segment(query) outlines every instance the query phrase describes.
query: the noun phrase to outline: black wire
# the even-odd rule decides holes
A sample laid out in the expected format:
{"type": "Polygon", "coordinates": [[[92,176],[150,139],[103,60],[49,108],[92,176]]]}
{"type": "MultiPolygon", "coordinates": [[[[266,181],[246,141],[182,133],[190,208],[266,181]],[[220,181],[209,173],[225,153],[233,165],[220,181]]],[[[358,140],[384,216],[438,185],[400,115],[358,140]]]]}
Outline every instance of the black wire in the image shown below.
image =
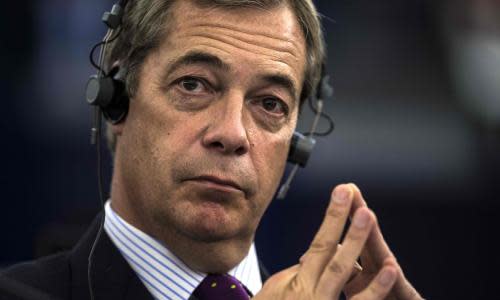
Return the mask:
{"type": "Polygon", "coordinates": [[[103,176],[102,155],[101,144],[102,127],[101,123],[102,117],[100,109],[99,108],[98,115],[99,113],[98,118],[99,118],[98,123],[96,144],[97,154],[97,168],[98,184],[100,202],[103,209],[104,208],[105,198],[103,190],[103,176]]]}
{"type": "Polygon", "coordinates": [[[95,50],[101,46],[102,46],[107,43],[109,44],[110,43],[116,40],[119,36],[121,32],[122,28],[120,27],[116,33],[112,38],[107,41],[103,40],[93,46],[90,52],[89,58],[90,62],[95,69],[102,72],[104,76],[107,76],[106,72],[95,62],[94,57],[95,50]]]}
{"type": "MultiPolygon", "coordinates": [[[[328,135],[332,133],[335,128],[335,124],[332,118],[327,114],[321,111],[320,116],[321,117],[325,119],[326,119],[329,125],[328,129],[326,131],[322,132],[316,132],[318,131],[312,132],[307,132],[303,133],[303,135],[308,136],[309,135],[323,137],[328,135]]],[[[314,113],[314,114],[318,114],[318,109],[314,106],[313,101],[314,96],[310,96],[308,99],[308,104],[310,108],[314,113]]]]}
{"type": "Polygon", "coordinates": [[[95,239],[92,245],[92,246],[88,259],[87,277],[88,281],[90,297],[91,300],[94,300],[92,277],[93,258],[98,241],[99,241],[103,231],[105,217],[104,212],[101,216],[100,225],[95,239]]]}
{"type": "Polygon", "coordinates": [[[105,218],[104,211],[104,203],[103,180],[102,160],[101,139],[102,128],[101,121],[101,111],[97,108],[95,111],[95,117],[99,119],[97,120],[96,137],[97,164],[97,172],[98,190],[100,201],[102,214],[98,231],[93,243],[91,249],[88,259],[87,277],[88,279],[90,298],[92,300],[94,299],[92,279],[91,273],[92,275],[93,259],[94,253],[103,231],[105,218]]]}
{"type": "Polygon", "coordinates": [[[97,48],[105,43],[106,42],[102,41],[93,46],[90,52],[89,58],[90,60],[90,62],[94,68],[100,71],[102,71],[100,66],[94,61],[94,53],[97,48]]]}

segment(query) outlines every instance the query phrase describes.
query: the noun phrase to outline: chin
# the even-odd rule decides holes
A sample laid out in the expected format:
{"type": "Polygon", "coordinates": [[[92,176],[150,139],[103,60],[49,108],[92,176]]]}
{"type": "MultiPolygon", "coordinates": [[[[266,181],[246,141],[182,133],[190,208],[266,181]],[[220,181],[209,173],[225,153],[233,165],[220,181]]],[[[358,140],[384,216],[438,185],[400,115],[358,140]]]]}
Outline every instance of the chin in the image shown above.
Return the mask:
{"type": "Polygon", "coordinates": [[[208,243],[215,243],[230,240],[237,235],[225,229],[217,228],[214,226],[200,226],[200,224],[196,224],[196,225],[190,228],[184,228],[185,232],[191,239],[199,242],[208,243]]]}
{"type": "Polygon", "coordinates": [[[208,243],[215,242],[237,238],[242,234],[244,225],[242,223],[245,219],[239,212],[227,207],[223,204],[212,202],[204,202],[198,204],[186,211],[182,218],[183,225],[181,230],[192,239],[208,243]]]}

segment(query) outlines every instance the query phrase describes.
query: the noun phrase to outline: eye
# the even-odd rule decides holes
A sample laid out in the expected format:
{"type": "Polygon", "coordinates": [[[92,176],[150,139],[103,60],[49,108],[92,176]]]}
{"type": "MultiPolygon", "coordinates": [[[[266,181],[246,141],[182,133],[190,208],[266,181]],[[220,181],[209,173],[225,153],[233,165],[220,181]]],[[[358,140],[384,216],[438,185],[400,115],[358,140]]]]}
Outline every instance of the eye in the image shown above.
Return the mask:
{"type": "Polygon", "coordinates": [[[205,89],[205,85],[203,81],[197,78],[191,77],[183,77],[185,78],[181,78],[178,82],[178,86],[179,84],[180,88],[188,92],[195,93],[200,93],[204,91],[205,89]]]}
{"type": "Polygon", "coordinates": [[[286,104],[281,100],[277,98],[272,97],[268,97],[260,100],[263,109],[272,114],[279,115],[286,115],[288,112],[288,108],[286,104]]]}

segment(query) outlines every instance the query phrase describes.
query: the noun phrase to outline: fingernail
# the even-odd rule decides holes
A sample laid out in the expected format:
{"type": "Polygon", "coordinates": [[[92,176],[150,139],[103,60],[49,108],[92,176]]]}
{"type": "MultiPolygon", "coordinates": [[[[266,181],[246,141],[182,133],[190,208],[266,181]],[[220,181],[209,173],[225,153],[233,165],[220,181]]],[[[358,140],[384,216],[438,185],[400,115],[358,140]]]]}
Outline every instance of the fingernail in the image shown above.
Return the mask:
{"type": "Polygon", "coordinates": [[[390,285],[395,279],[396,274],[395,273],[393,270],[389,270],[385,269],[387,270],[383,270],[378,279],[378,281],[381,285],[386,286],[390,285]]]}
{"type": "Polygon", "coordinates": [[[333,201],[339,204],[344,204],[348,201],[350,194],[350,190],[349,190],[346,188],[337,188],[337,190],[335,190],[334,197],[333,201]]]}
{"type": "Polygon", "coordinates": [[[358,228],[360,229],[364,228],[368,225],[369,219],[369,215],[367,211],[365,210],[361,210],[356,213],[353,221],[353,225],[358,228]]]}

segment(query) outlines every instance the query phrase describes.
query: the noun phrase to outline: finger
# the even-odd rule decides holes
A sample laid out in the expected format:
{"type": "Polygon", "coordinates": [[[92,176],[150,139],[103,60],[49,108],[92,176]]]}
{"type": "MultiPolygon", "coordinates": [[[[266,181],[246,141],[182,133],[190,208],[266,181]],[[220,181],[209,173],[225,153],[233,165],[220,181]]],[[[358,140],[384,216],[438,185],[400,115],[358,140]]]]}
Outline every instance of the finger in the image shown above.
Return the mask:
{"type": "Polygon", "coordinates": [[[328,263],[318,283],[317,289],[319,293],[327,297],[338,297],[352,272],[355,264],[364,246],[366,240],[370,232],[374,219],[373,213],[367,208],[359,208],[356,212],[351,225],[345,237],[341,248],[339,248],[333,257],[328,263]]]}
{"type": "Polygon", "coordinates": [[[347,185],[351,188],[353,195],[352,194],[352,198],[351,217],[357,209],[361,207],[368,207],[367,203],[364,198],[361,192],[361,191],[357,185],[353,183],[348,183],[347,185]]]}
{"type": "Polygon", "coordinates": [[[301,259],[301,267],[299,275],[309,282],[313,282],[315,286],[325,266],[331,258],[336,249],[349,214],[352,196],[352,191],[349,185],[339,185],[334,189],[329,206],[322,224],[308,250],[301,259]]]}
{"type": "Polygon", "coordinates": [[[375,221],[372,230],[367,239],[365,247],[361,254],[361,261],[363,266],[366,271],[371,272],[377,272],[382,265],[384,260],[388,258],[394,257],[394,256],[383,239],[383,237],[380,241],[381,235],[377,219],[375,216],[375,221]]]}
{"type": "MultiPolygon", "coordinates": [[[[365,248],[361,256],[362,263],[364,268],[368,271],[373,271],[379,269],[382,265],[384,260],[394,256],[384,239],[381,232],[377,219],[375,219],[375,225],[367,240],[365,248]]],[[[355,210],[361,207],[367,207],[367,204],[359,188],[355,184],[351,183],[349,185],[353,191],[353,200],[351,211],[351,216],[355,210]]]]}
{"type": "Polygon", "coordinates": [[[396,280],[397,276],[397,269],[392,266],[384,266],[377,275],[363,291],[351,298],[353,300],[384,299],[388,295],[396,280]]]}
{"type": "Polygon", "coordinates": [[[422,298],[408,280],[407,280],[401,267],[396,261],[396,258],[390,249],[383,236],[379,224],[374,225],[373,232],[368,239],[366,249],[367,252],[370,252],[376,265],[380,262],[389,259],[395,260],[394,261],[395,266],[398,271],[397,279],[393,287],[393,293],[396,298],[401,299],[399,298],[411,300],[418,299],[422,299],[422,298]]]}
{"type": "MultiPolygon", "coordinates": [[[[396,269],[398,270],[398,274],[397,279],[394,285],[393,293],[397,298],[410,299],[423,299],[405,277],[401,267],[396,261],[396,259],[390,248],[384,238],[378,221],[375,218],[375,224],[366,242],[366,246],[362,253],[361,258],[363,264],[363,268],[368,271],[373,271],[381,267],[386,260],[390,259],[394,260],[396,269]]],[[[367,206],[366,202],[363,197],[361,192],[355,184],[349,183],[353,191],[353,200],[351,211],[358,208],[367,206]]]]}

